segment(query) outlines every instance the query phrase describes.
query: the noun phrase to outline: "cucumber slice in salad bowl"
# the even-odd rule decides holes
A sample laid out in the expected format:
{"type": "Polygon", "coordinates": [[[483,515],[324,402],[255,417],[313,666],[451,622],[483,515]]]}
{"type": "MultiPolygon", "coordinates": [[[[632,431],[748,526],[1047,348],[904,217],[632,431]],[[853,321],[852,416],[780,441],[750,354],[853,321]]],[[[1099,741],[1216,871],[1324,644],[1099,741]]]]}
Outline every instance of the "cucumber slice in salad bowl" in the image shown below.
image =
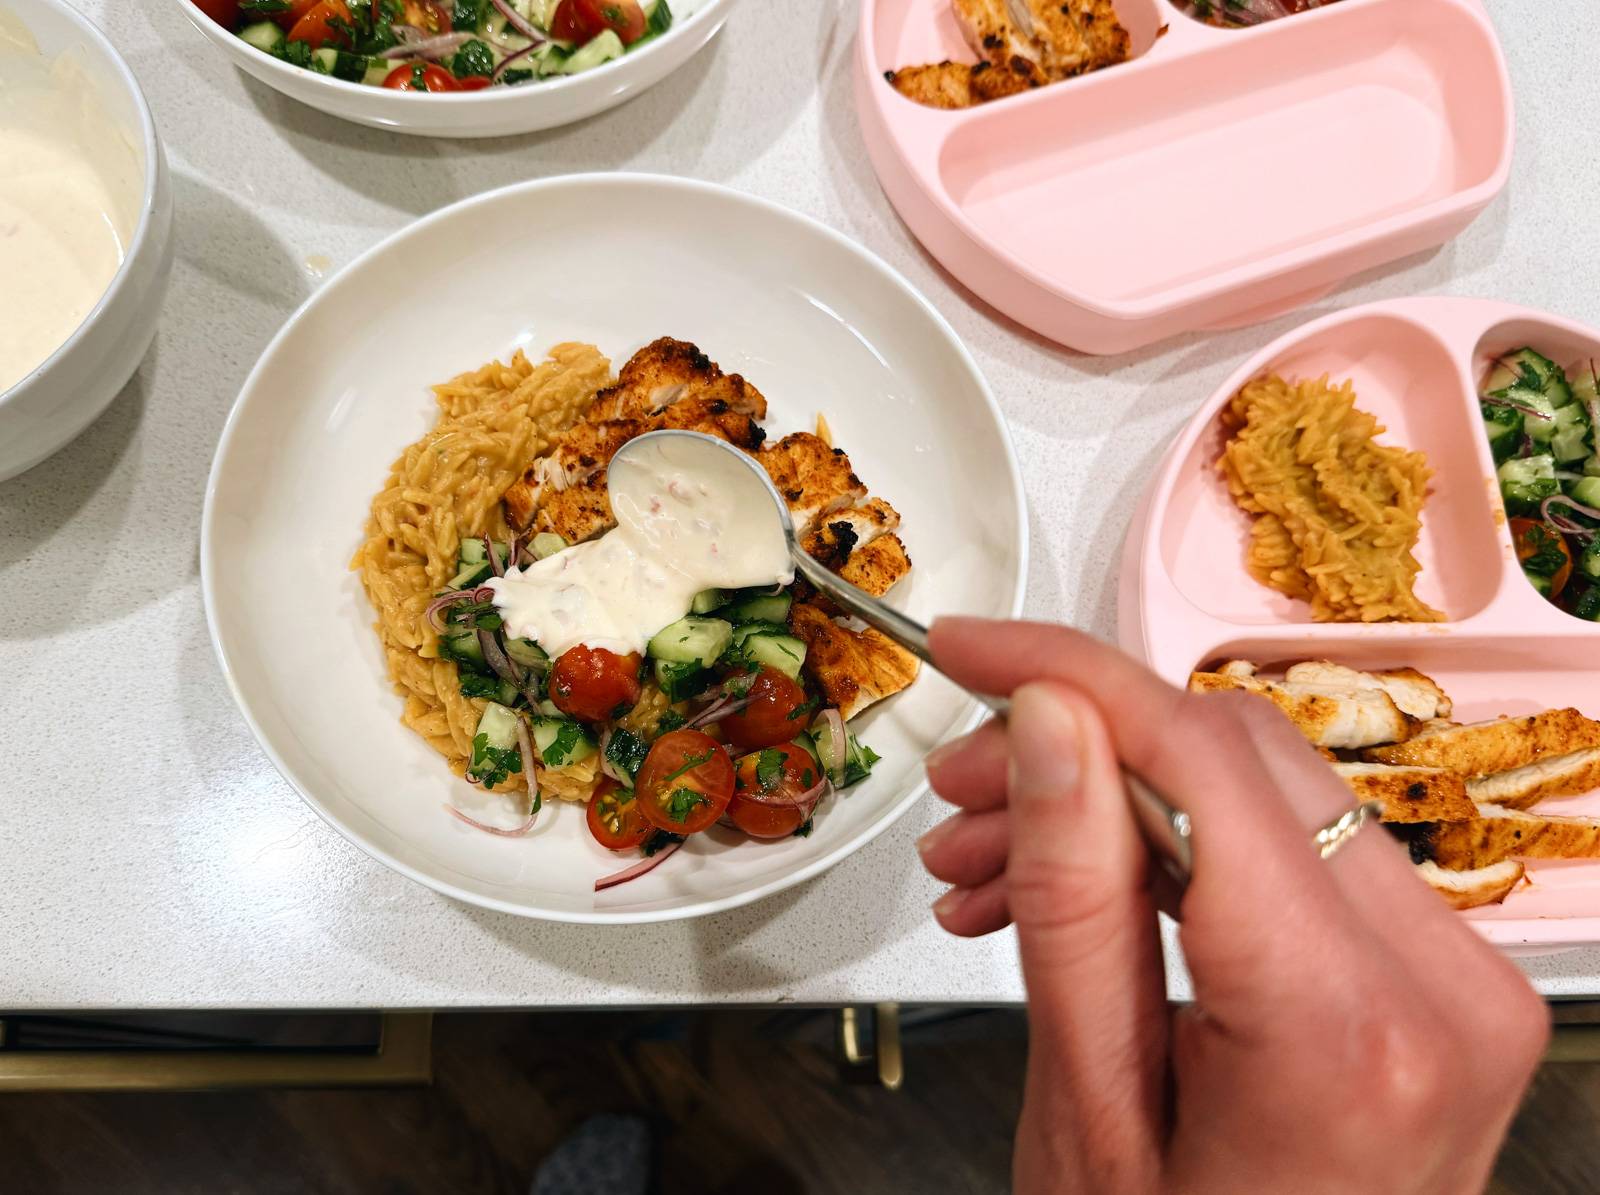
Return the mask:
{"type": "Polygon", "coordinates": [[[707,44],[725,22],[734,0],[635,0],[603,5],[596,0],[173,0],[207,38],[245,72],[283,94],[326,113],[367,126],[422,136],[473,138],[512,135],[559,127],[603,112],[661,81],[707,44]]]}
{"type": "MultiPolygon", "coordinates": [[[[830,229],[770,203],[704,182],[613,173],[538,180],[484,194],[423,218],[333,276],[283,327],[246,381],[219,445],[207,491],[201,573],[213,641],[242,712],[282,776],[326,821],[367,852],[415,880],[461,900],[518,914],[568,922],[643,922],[695,916],[739,906],[817,875],[874,839],[926,791],[922,760],[930,749],[980,721],[977,704],[930,672],[849,719],[843,752],[807,733],[838,710],[798,706],[790,743],[758,734],[756,688],[794,694],[794,683],[764,655],[741,686],[753,642],[768,650],[799,629],[806,599],[752,589],[684,590],[681,607],[622,674],[621,690],[659,694],[657,666],[705,672],[682,707],[690,715],[720,701],[727,718],[744,711],[749,736],[729,732],[753,799],[824,781],[823,756],[844,783],[820,797],[804,835],[765,817],[765,839],[712,823],[648,873],[599,892],[595,888],[641,858],[601,846],[583,807],[546,788],[536,824],[516,838],[485,833],[446,814],[444,806],[499,829],[520,829],[530,809],[522,763],[608,769],[610,833],[626,838],[630,814],[615,786],[649,772],[648,738],[586,723],[559,680],[563,659],[498,621],[483,597],[509,548],[498,525],[483,543],[451,545],[437,559],[440,626],[480,714],[501,705],[524,720],[528,743],[500,713],[466,729],[475,769],[514,795],[469,784],[402,717],[366,592],[350,565],[391,464],[435,426],[441,409],[429,387],[522,351],[535,362],[563,341],[596,346],[615,372],[658,337],[676,337],[765,396],[767,443],[817,430],[818,415],[874,499],[892,501],[911,568],[887,599],[919,620],[945,613],[1011,617],[1020,611],[1028,523],[1009,437],[985,381],[945,320],[890,267],[830,229]],[[560,234],[531,240],[483,236],[484,228],[537,226],[560,234]],[[415,303],[413,279],[430,277],[430,302],[415,303]],[[518,686],[488,669],[546,680],[518,686]]],[[[676,761],[663,807],[700,818],[709,781],[688,758],[676,761]]],[[[522,539],[518,567],[557,568],[585,543],[548,533],[547,540],[522,539]]],[[[710,721],[675,733],[700,745],[710,721]]],[[[911,851],[908,838],[874,849],[911,851]]]]}

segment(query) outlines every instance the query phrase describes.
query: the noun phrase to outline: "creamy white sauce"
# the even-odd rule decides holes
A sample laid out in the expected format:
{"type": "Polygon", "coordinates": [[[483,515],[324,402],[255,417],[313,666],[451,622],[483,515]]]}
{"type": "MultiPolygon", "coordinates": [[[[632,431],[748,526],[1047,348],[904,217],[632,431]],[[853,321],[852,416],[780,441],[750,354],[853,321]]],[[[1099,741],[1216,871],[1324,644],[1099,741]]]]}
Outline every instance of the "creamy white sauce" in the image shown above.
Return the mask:
{"type": "Polygon", "coordinates": [[[608,534],[487,582],[509,635],[537,642],[552,658],[579,644],[624,654],[644,651],[651,636],[684,616],[700,590],[791,583],[794,575],[780,516],[761,478],[730,451],[691,437],[654,437],[614,459],[608,472],[609,497],[618,526],[608,534]]]}
{"type": "Polygon", "coordinates": [[[16,18],[0,10],[0,287],[0,393],[16,384],[70,338],[107,289],[121,265],[135,227],[142,188],[141,158],[130,136],[113,122],[77,54],[70,51],[48,61],[16,18]]]}

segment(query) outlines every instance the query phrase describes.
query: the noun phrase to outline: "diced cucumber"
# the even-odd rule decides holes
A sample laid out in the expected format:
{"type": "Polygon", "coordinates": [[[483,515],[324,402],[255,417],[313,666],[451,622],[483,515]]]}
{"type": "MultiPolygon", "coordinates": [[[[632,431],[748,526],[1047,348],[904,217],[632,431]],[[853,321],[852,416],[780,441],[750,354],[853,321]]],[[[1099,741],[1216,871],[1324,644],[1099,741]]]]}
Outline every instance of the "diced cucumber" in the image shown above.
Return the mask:
{"type": "Polygon", "coordinates": [[[1600,538],[1591,541],[1589,545],[1582,553],[1576,563],[1576,568],[1579,573],[1588,578],[1595,581],[1600,581],[1600,538]]]}
{"type": "Polygon", "coordinates": [[[392,61],[378,57],[373,57],[366,60],[366,71],[360,82],[369,86],[381,86],[398,64],[392,61]]]}
{"type": "Polygon", "coordinates": [[[812,733],[808,731],[803,731],[791,741],[809,753],[820,768],[822,764],[821,756],[812,733]]]}
{"type": "Polygon", "coordinates": [[[732,645],[736,650],[742,647],[745,641],[755,635],[788,635],[788,629],[783,623],[757,622],[748,622],[734,628],[732,639],[732,645]]]}
{"type": "Polygon", "coordinates": [[[1484,420],[1485,431],[1489,442],[1494,460],[1498,463],[1508,458],[1515,450],[1520,437],[1521,423],[1520,417],[1515,424],[1488,419],[1484,420]]]}
{"type": "MultiPolygon", "coordinates": [[[[486,548],[481,537],[470,537],[462,540],[458,550],[458,572],[449,584],[450,589],[461,590],[479,585],[493,574],[493,570],[488,560],[486,548]]],[[[510,546],[497,541],[494,545],[495,554],[504,567],[510,546]]]]}
{"type": "Polygon", "coordinates": [[[713,678],[713,672],[695,662],[677,663],[658,658],[654,662],[654,671],[656,682],[671,703],[684,700],[701,692],[713,678]]]}
{"type": "Polygon", "coordinates": [[[1515,516],[1536,514],[1543,499],[1560,492],[1560,484],[1555,477],[1555,462],[1552,455],[1544,454],[1530,457],[1511,459],[1502,464],[1497,472],[1502,494],[1508,513],[1515,516]]]}
{"type": "Polygon", "coordinates": [[[671,27],[674,18],[667,0],[654,0],[646,6],[647,26],[646,37],[663,34],[671,27]]]}
{"type": "Polygon", "coordinates": [[[536,558],[541,560],[560,552],[569,546],[566,541],[561,535],[551,532],[540,532],[533,537],[530,545],[536,558]]]}
{"type": "Polygon", "coordinates": [[[1571,611],[1575,616],[1590,621],[1600,622],[1600,584],[1590,584],[1571,606],[1571,611]]]}
{"type": "Polygon", "coordinates": [[[499,703],[508,707],[512,706],[520,695],[520,691],[513,682],[503,679],[499,681],[498,690],[499,703]]]}
{"type": "Polygon", "coordinates": [[[787,593],[766,593],[749,596],[733,602],[720,612],[722,617],[728,618],[737,624],[761,622],[779,625],[786,624],[793,598],[787,593]]]}
{"type": "Polygon", "coordinates": [[[247,25],[238,32],[239,38],[255,48],[270,54],[276,54],[286,42],[286,35],[278,25],[271,21],[261,21],[247,25]]]}
{"type": "Polygon", "coordinates": [[[1553,587],[1553,578],[1539,573],[1530,572],[1524,568],[1523,572],[1526,580],[1542,597],[1549,598],[1553,587]]]}
{"type": "Polygon", "coordinates": [[[742,654],[749,662],[762,666],[771,667],[793,679],[798,679],[807,651],[807,643],[800,638],[788,635],[758,634],[745,638],[740,648],[742,654]]]}
{"type": "MultiPolygon", "coordinates": [[[[846,788],[865,778],[881,757],[861,743],[846,727],[845,732],[846,744],[843,769],[829,769],[829,778],[838,789],[846,788]]],[[[815,741],[814,746],[819,765],[827,768],[826,761],[831,760],[835,753],[832,745],[833,731],[827,718],[819,717],[812,725],[810,734],[815,741]]]]}
{"type": "Polygon", "coordinates": [[[504,781],[509,775],[522,772],[522,764],[518,732],[518,715],[504,705],[491,702],[486,706],[478,724],[473,743],[473,753],[468,766],[468,775],[487,787],[492,787],[504,781]]]}
{"type": "Polygon", "coordinates": [[[617,33],[608,28],[574,51],[562,65],[562,73],[574,74],[589,70],[622,56],[626,49],[617,33]]]}
{"type": "Polygon", "coordinates": [[[488,671],[481,645],[474,629],[452,626],[439,636],[439,648],[441,656],[456,662],[459,666],[482,672],[488,671]]]}
{"type": "Polygon", "coordinates": [[[1523,430],[1535,443],[1544,444],[1552,440],[1557,427],[1555,419],[1556,408],[1544,394],[1514,387],[1505,397],[1540,414],[1524,413],[1523,430]]]}
{"type": "Polygon", "coordinates": [[[538,644],[531,640],[512,638],[508,636],[505,640],[505,651],[509,658],[524,668],[541,668],[549,662],[549,657],[538,644]]]}
{"type": "Polygon", "coordinates": [[[1592,508],[1600,509],[1600,477],[1589,476],[1570,485],[1567,494],[1576,501],[1592,508]]]}
{"type": "Polygon", "coordinates": [[[1486,389],[1491,392],[1519,385],[1541,392],[1554,380],[1559,378],[1565,385],[1565,373],[1552,361],[1528,346],[1506,354],[1499,358],[1486,383],[1486,389]]]}
{"type": "Polygon", "coordinates": [[[538,717],[533,722],[534,746],[545,766],[558,769],[584,761],[596,753],[598,745],[582,725],[568,718],[538,717]]]}
{"type": "Polygon", "coordinates": [[[705,667],[714,662],[727,648],[733,636],[733,626],[722,619],[688,615],[657,633],[649,642],[648,653],[659,661],[705,667]]]}
{"type": "Polygon", "coordinates": [[[726,591],[719,589],[708,589],[700,592],[694,597],[691,607],[691,613],[698,615],[706,615],[722,606],[728,600],[726,591]]]}
{"type": "Polygon", "coordinates": [[[1587,419],[1582,413],[1582,407],[1577,404],[1571,404],[1558,410],[1555,433],[1551,440],[1551,451],[1559,465],[1585,460],[1591,454],[1588,442],[1589,429],[1587,419]]]}
{"type": "Polygon", "coordinates": [[[560,719],[567,717],[549,698],[544,698],[537,703],[535,708],[542,716],[560,719]]]}

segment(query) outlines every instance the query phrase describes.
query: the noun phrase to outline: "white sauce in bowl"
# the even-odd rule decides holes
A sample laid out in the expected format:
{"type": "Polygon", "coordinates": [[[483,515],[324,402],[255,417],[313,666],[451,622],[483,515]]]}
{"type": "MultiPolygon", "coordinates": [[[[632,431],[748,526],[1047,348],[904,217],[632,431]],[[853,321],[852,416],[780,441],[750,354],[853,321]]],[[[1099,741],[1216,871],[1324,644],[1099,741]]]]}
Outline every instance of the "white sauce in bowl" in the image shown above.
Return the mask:
{"type": "Polygon", "coordinates": [[[0,314],[0,393],[17,384],[67,341],[105,293],[119,269],[137,222],[143,174],[138,150],[129,133],[115,125],[75,52],[71,52],[46,60],[19,21],[0,10],[0,278],[4,286],[0,314]]]}
{"type": "Polygon", "coordinates": [[[791,583],[794,573],[778,510],[754,463],[741,461],[734,452],[689,436],[659,436],[631,446],[613,461],[608,472],[609,497],[619,526],[607,534],[486,582],[510,636],[535,640],[553,659],[579,643],[621,654],[644,652],[650,637],[687,614],[694,596],[702,590],[791,583]]]}

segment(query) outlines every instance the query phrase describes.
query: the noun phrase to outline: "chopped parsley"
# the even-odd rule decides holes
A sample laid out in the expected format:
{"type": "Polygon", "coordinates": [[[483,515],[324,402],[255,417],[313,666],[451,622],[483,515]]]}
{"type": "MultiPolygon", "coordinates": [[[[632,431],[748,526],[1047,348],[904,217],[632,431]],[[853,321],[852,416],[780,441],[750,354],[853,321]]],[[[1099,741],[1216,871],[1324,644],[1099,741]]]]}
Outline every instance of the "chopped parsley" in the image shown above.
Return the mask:
{"type": "Polygon", "coordinates": [[[1569,558],[1564,548],[1563,538],[1545,524],[1537,523],[1530,527],[1523,538],[1520,549],[1528,553],[1521,561],[1522,569],[1528,573],[1544,577],[1552,577],[1568,564],[1569,558]]]}
{"type": "Polygon", "coordinates": [[[673,709],[668,709],[660,715],[658,722],[658,731],[664,734],[682,727],[686,720],[684,715],[673,709]]]}
{"type": "Polygon", "coordinates": [[[691,788],[679,787],[672,792],[665,803],[665,811],[672,821],[679,823],[685,822],[698,806],[711,803],[706,796],[691,788]]]}
{"type": "Polygon", "coordinates": [[[683,842],[685,839],[681,836],[658,830],[651,835],[642,845],[642,850],[645,857],[651,857],[667,846],[683,842]]]}
{"type": "Polygon", "coordinates": [[[771,792],[782,783],[786,753],[774,748],[766,748],[758,754],[755,772],[758,783],[763,792],[771,792]]]}
{"type": "Polygon", "coordinates": [[[714,754],[714,748],[709,748],[704,752],[698,755],[687,756],[679,768],[663,778],[660,784],[664,785],[680,777],[697,767],[711,760],[714,754]]]}
{"type": "MultiPolygon", "coordinates": [[[[546,766],[556,768],[564,766],[576,749],[583,736],[582,727],[575,721],[559,720],[559,727],[553,740],[540,754],[546,766]]],[[[550,719],[544,725],[558,720],[550,719]]]]}
{"type": "Polygon", "coordinates": [[[848,753],[844,777],[840,788],[847,788],[866,778],[875,764],[882,758],[870,748],[858,742],[850,735],[851,749],[848,753]]]}
{"type": "Polygon", "coordinates": [[[242,13],[253,15],[270,15],[289,11],[291,6],[288,0],[239,0],[239,8],[242,13]]]}
{"type": "Polygon", "coordinates": [[[472,698],[498,699],[500,684],[499,679],[491,675],[462,670],[458,670],[460,684],[459,688],[462,696],[472,698]]]}
{"type": "Polygon", "coordinates": [[[812,834],[814,827],[814,818],[809,818],[793,832],[793,837],[799,837],[803,838],[808,837],[812,834]]]}
{"type": "MultiPolygon", "coordinates": [[[[487,43],[478,39],[473,39],[464,43],[457,51],[452,62],[452,71],[458,77],[478,76],[491,77],[495,66],[494,52],[487,43]]],[[[459,21],[460,5],[457,9],[459,21]]],[[[466,28],[456,24],[455,28],[466,28]]]]}
{"type": "Polygon", "coordinates": [[[618,727],[613,730],[606,752],[606,758],[620,770],[631,776],[636,775],[648,754],[649,746],[641,737],[622,727],[618,727]]]}
{"type": "Polygon", "coordinates": [[[813,697],[799,705],[787,717],[787,721],[794,721],[804,717],[816,709],[820,703],[820,698],[813,697]]]}
{"type": "Polygon", "coordinates": [[[473,752],[468,771],[470,775],[485,787],[492,788],[502,783],[511,775],[522,772],[522,761],[518,747],[496,748],[489,745],[487,733],[480,733],[473,739],[473,752]]]}

